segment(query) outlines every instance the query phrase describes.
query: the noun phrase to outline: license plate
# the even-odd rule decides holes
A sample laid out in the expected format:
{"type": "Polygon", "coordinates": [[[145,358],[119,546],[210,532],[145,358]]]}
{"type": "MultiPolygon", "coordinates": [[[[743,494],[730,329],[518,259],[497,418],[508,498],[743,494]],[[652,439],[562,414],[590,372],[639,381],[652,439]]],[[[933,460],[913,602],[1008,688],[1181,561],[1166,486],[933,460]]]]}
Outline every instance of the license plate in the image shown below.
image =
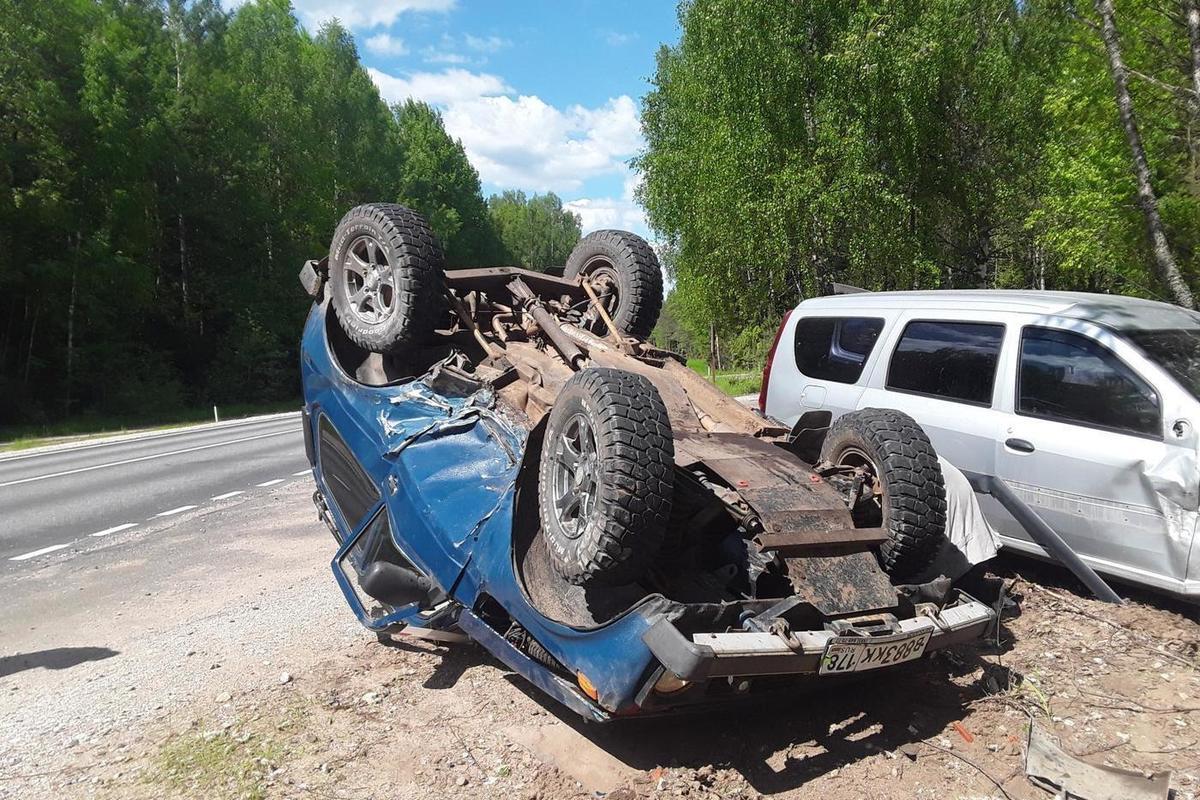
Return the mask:
{"type": "Polygon", "coordinates": [[[860,637],[835,637],[827,643],[819,668],[819,674],[837,674],[875,669],[890,666],[920,658],[923,654],[933,631],[926,630],[914,633],[871,639],[860,637]]]}

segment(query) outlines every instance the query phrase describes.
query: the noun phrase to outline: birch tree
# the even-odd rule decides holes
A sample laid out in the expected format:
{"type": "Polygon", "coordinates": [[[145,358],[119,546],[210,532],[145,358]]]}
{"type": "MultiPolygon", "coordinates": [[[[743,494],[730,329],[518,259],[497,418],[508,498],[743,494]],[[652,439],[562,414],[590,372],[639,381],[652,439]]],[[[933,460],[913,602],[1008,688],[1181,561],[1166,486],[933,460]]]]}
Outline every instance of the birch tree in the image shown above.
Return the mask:
{"type": "Polygon", "coordinates": [[[1150,168],[1129,89],[1129,71],[1124,61],[1112,0],[1095,0],[1095,8],[1101,20],[1100,33],[1107,56],[1119,118],[1129,148],[1137,190],[1137,203],[1144,216],[1154,263],[1160,279],[1169,290],[1176,303],[1187,308],[1195,308],[1194,296],[1182,275],[1171,249],[1159,209],[1159,203],[1152,184],[1150,168]]]}

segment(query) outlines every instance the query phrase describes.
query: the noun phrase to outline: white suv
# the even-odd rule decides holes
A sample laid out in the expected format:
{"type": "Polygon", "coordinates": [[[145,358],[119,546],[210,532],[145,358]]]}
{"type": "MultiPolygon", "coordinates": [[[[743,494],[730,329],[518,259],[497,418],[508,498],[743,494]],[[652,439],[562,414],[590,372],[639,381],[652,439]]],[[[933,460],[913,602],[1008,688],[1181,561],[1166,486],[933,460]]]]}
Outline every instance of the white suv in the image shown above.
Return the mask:
{"type": "MultiPolygon", "coordinates": [[[[999,477],[1096,571],[1179,594],[1200,596],[1200,547],[1194,544],[1200,501],[1197,428],[1200,418],[1200,314],[1171,305],[1126,297],[1064,292],[949,291],[856,293],[805,300],[785,317],[767,361],[759,403],[763,413],[801,429],[822,427],[846,412],[873,407],[906,411],[925,429],[939,454],[964,471],[999,477]]],[[[981,507],[1008,547],[1036,555],[1046,555],[992,496],[979,495],[981,507]]]]}

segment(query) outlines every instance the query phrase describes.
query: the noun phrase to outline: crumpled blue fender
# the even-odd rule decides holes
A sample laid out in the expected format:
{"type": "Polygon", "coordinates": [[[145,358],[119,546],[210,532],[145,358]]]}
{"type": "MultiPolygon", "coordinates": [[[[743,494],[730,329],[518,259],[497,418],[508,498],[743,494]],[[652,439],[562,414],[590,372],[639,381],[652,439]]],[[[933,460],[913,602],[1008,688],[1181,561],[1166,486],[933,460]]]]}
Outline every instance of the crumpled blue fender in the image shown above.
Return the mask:
{"type": "MultiPolygon", "coordinates": [[[[542,616],[529,602],[513,564],[513,530],[516,479],[530,434],[521,426],[509,421],[497,406],[494,392],[486,387],[466,397],[450,397],[430,389],[437,367],[417,380],[385,387],[365,386],[345,374],[330,351],[325,331],[327,305],[313,306],[302,340],[302,371],[306,403],[314,433],[322,416],[328,417],[380,490],[396,548],[468,611],[476,610],[484,594],[494,599],[571,672],[583,672],[598,691],[599,704],[610,712],[632,705],[654,659],[641,637],[652,621],[635,609],[595,629],[577,630],[542,616]]],[[[548,691],[562,681],[536,662],[497,655],[548,691]]],[[[489,648],[509,646],[484,636],[480,642],[489,648]]],[[[317,457],[316,476],[320,486],[328,486],[317,457]]],[[[345,531],[358,530],[358,522],[339,519],[345,531]]],[[[643,606],[661,611],[663,601],[652,598],[643,606]]],[[[409,624],[423,624],[414,612],[409,624]]]]}

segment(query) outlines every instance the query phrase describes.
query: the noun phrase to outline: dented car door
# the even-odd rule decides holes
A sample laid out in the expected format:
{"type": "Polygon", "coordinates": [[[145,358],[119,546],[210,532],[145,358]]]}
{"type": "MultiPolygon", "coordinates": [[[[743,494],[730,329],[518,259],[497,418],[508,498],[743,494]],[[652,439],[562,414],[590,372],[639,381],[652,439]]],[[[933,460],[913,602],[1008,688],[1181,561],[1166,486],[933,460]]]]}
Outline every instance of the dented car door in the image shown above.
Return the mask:
{"type": "MultiPolygon", "coordinates": [[[[1195,527],[1196,449],[1194,432],[1175,423],[1182,415],[1180,391],[1129,343],[1104,328],[1079,320],[1050,320],[1025,325],[1009,334],[1016,339],[1016,366],[1008,381],[1011,400],[1005,431],[996,441],[997,474],[1078,553],[1105,571],[1179,590],[1185,577],[1195,527]]],[[[1021,549],[1033,548],[1023,530],[1009,519],[998,520],[1001,533],[1021,549]]]]}

